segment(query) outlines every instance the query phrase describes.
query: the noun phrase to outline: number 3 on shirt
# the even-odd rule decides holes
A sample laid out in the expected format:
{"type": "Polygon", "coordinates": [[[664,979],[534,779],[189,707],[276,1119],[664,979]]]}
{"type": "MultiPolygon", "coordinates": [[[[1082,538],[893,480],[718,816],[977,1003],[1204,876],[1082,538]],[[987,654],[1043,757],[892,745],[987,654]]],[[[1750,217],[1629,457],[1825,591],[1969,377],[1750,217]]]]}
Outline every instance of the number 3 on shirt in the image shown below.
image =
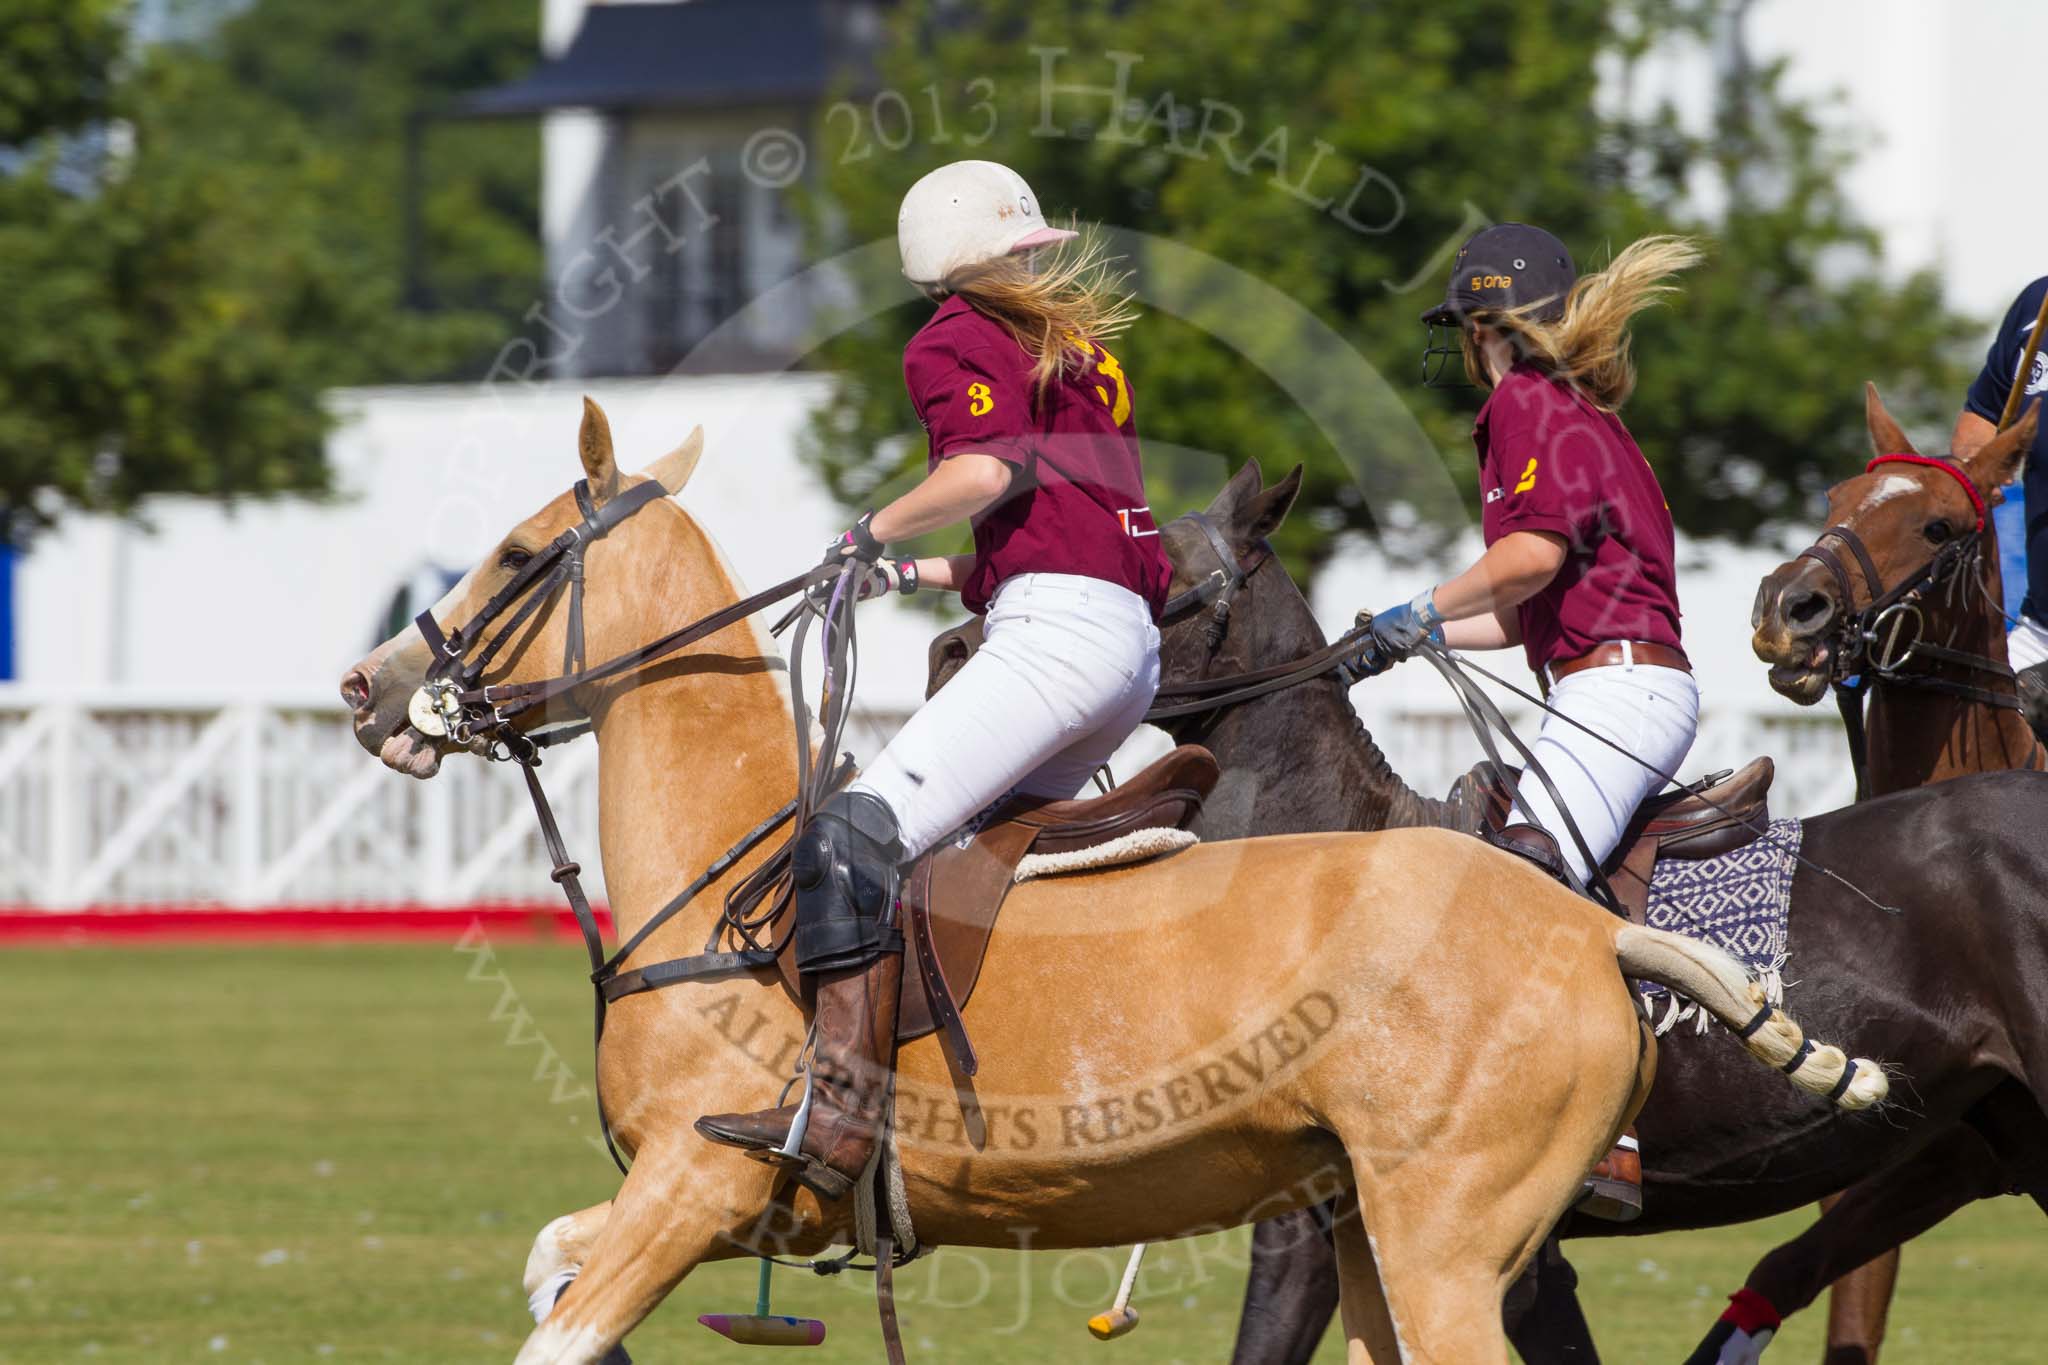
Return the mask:
{"type": "Polygon", "coordinates": [[[991,392],[987,383],[975,382],[969,385],[967,392],[969,399],[969,413],[976,417],[988,414],[994,406],[991,392]]]}
{"type": "Polygon", "coordinates": [[[1111,408],[1113,423],[1120,427],[1128,420],[1131,410],[1131,402],[1125,376],[1118,361],[1107,350],[1082,340],[1081,345],[1096,358],[1096,372],[1115,383],[1115,396],[1113,401],[1108,390],[1102,385],[1093,386],[1098,398],[1111,408]]]}

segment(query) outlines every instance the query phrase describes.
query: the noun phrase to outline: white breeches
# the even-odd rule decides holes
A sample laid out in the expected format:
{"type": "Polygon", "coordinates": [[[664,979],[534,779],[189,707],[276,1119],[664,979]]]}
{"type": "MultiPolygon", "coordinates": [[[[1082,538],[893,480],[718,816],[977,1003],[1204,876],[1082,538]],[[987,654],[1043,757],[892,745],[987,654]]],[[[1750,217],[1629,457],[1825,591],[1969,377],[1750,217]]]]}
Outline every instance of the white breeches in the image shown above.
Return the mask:
{"type": "MultiPolygon", "coordinates": [[[[1547,698],[1550,707],[1620,746],[1620,753],[1559,717],[1546,714],[1532,750],[1554,784],[1596,859],[1604,860],[1618,846],[1622,833],[1643,800],[1666,784],[1643,764],[1676,775],[1698,731],[1698,688],[1692,676],[1681,670],[1648,665],[1611,665],[1570,674],[1558,682],[1547,698]]],[[[1519,807],[1523,816],[1555,836],[1568,863],[1583,880],[1589,870],[1543,785],[1531,775],[1521,779],[1519,807]]]]}
{"type": "Polygon", "coordinates": [[[1010,791],[1057,800],[1073,797],[1139,725],[1160,684],[1159,635],[1145,601],[1122,586],[1076,575],[1022,574],[1003,583],[988,605],[984,644],[936,696],[927,701],[853,784],[885,800],[897,819],[906,858],[916,856],[1010,791]]]}
{"type": "Polygon", "coordinates": [[[2007,644],[2010,666],[2017,671],[2048,661],[2048,628],[2026,616],[2021,616],[2007,635],[2007,644]]]}

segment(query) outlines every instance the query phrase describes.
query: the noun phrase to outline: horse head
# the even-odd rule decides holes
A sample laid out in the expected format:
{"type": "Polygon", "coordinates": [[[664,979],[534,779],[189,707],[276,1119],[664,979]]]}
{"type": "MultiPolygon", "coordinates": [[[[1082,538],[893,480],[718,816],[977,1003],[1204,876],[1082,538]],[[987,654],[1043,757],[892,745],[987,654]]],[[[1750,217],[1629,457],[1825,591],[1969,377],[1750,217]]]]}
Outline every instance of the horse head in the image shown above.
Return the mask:
{"type": "MultiPolygon", "coordinates": [[[[1270,488],[1264,485],[1259,464],[1249,460],[1201,512],[1182,515],[1161,528],[1162,546],[1173,568],[1168,609],[1161,625],[1161,675],[1164,686],[1245,670],[1303,653],[1323,642],[1304,600],[1296,619],[1276,624],[1273,603],[1262,599],[1260,586],[1275,577],[1287,581],[1288,575],[1265,542],[1280,527],[1299,493],[1303,472],[1300,464],[1270,488]]],[[[1298,590],[1283,594],[1299,600],[1298,590]]]]}
{"type": "Polygon", "coordinates": [[[1884,407],[1873,384],[1866,386],[1867,425],[1876,460],[1865,472],[1828,490],[1828,528],[1814,546],[1773,570],[1762,581],[1752,610],[1753,651],[1769,668],[1773,690],[1804,706],[1820,700],[1830,683],[1858,671],[1869,624],[1864,618],[1919,580],[1925,585],[1914,608],[1922,613],[1917,630],[1938,638],[1956,635],[1973,611],[1989,616],[1997,610],[1985,576],[1996,572],[1996,545],[1988,523],[1982,529],[1981,556],[1970,555],[1983,507],[2018,473],[2035,436],[2039,405],[1968,458],[1943,467],[1881,457],[1919,455],[1884,407]],[[1973,582],[1983,589],[1978,602],[1966,588],[1973,582]]]}
{"type": "MultiPolygon", "coordinates": [[[[599,405],[586,397],[578,444],[585,479],[515,526],[427,614],[467,662],[489,656],[475,681],[492,687],[535,682],[563,674],[566,661],[579,656],[595,663],[646,641],[649,614],[710,612],[725,602],[730,581],[718,568],[716,549],[681,508],[664,500],[686,484],[703,449],[701,427],[640,475],[623,475],[616,463],[608,419],[599,405]],[[605,509],[628,514],[609,526],[605,509]],[[588,582],[573,610],[580,575],[588,582]],[[654,503],[632,516],[642,498],[654,503]],[[654,491],[633,492],[651,481],[654,491]]],[[[436,717],[420,714],[417,700],[436,664],[436,652],[416,623],[380,645],[345,673],[339,686],[359,744],[396,770],[421,779],[435,775],[445,753],[482,750],[489,740],[437,733],[436,717]]],[[[560,705],[536,708],[515,722],[520,730],[594,713],[604,700],[600,688],[563,697],[575,710],[566,714],[560,705]]]]}

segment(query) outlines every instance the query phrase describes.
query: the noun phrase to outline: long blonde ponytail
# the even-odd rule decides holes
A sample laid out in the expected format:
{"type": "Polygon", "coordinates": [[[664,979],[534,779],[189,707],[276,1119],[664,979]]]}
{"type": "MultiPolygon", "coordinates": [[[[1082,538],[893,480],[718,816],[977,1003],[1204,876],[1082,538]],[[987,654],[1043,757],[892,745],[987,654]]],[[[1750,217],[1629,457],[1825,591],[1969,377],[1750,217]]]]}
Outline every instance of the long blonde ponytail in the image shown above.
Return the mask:
{"type": "Polygon", "coordinates": [[[1080,343],[1106,340],[1126,330],[1138,316],[1129,288],[1129,272],[1118,269],[1098,229],[1088,228],[1077,238],[1055,247],[1039,248],[1037,266],[1021,256],[1006,256],[958,271],[946,278],[939,292],[963,295],[973,307],[1003,326],[1032,360],[1034,381],[1041,394],[1052,381],[1075,370],[1089,353],[1080,343]]]}
{"type": "MultiPolygon", "coordinates": [[[[1512,335],[1521,355],[1573,384],[1601,407],[1617,411],[1631,394],[1637,380],[1628,327],[1632,317],[1678,289],[1670,277],[1699,263],[1704,257],[1697,241],[1677,235],[1653,235],[1636,241],[1617,254],[1605,269],[1579,278],[1568,293],[1562,315],[1554,321],[1542,322],[1531,315],[1538,305],[1501,313],[1476,315],[1472,320],[1512,335]]],[[[1468,329],[1466,341],[1468,371],[1477,371],[1477,355],[1468,329]]]]}

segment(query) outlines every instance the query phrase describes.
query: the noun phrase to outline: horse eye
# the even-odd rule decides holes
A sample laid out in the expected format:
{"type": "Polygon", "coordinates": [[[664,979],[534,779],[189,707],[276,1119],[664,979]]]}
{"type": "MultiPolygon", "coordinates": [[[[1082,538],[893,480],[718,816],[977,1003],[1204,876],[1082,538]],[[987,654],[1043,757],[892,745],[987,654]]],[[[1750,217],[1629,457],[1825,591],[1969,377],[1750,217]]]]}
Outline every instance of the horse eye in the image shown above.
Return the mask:
{"type": "Polygon", "coordinates": [[[1944,519],[1936,519],[1928,523],[1925,527],[1923,533],[1929,542],[1938,545],[1950,539],[1953,534],[1953,530],[1950,524],[1944,519]]]}
{"type": "Polygon", "coordinates": [[[533,557],[530,551],[517,547],[511,547],[502,553],[500,559],[501,568],[514,572],[526,566],[533,557]]]}

